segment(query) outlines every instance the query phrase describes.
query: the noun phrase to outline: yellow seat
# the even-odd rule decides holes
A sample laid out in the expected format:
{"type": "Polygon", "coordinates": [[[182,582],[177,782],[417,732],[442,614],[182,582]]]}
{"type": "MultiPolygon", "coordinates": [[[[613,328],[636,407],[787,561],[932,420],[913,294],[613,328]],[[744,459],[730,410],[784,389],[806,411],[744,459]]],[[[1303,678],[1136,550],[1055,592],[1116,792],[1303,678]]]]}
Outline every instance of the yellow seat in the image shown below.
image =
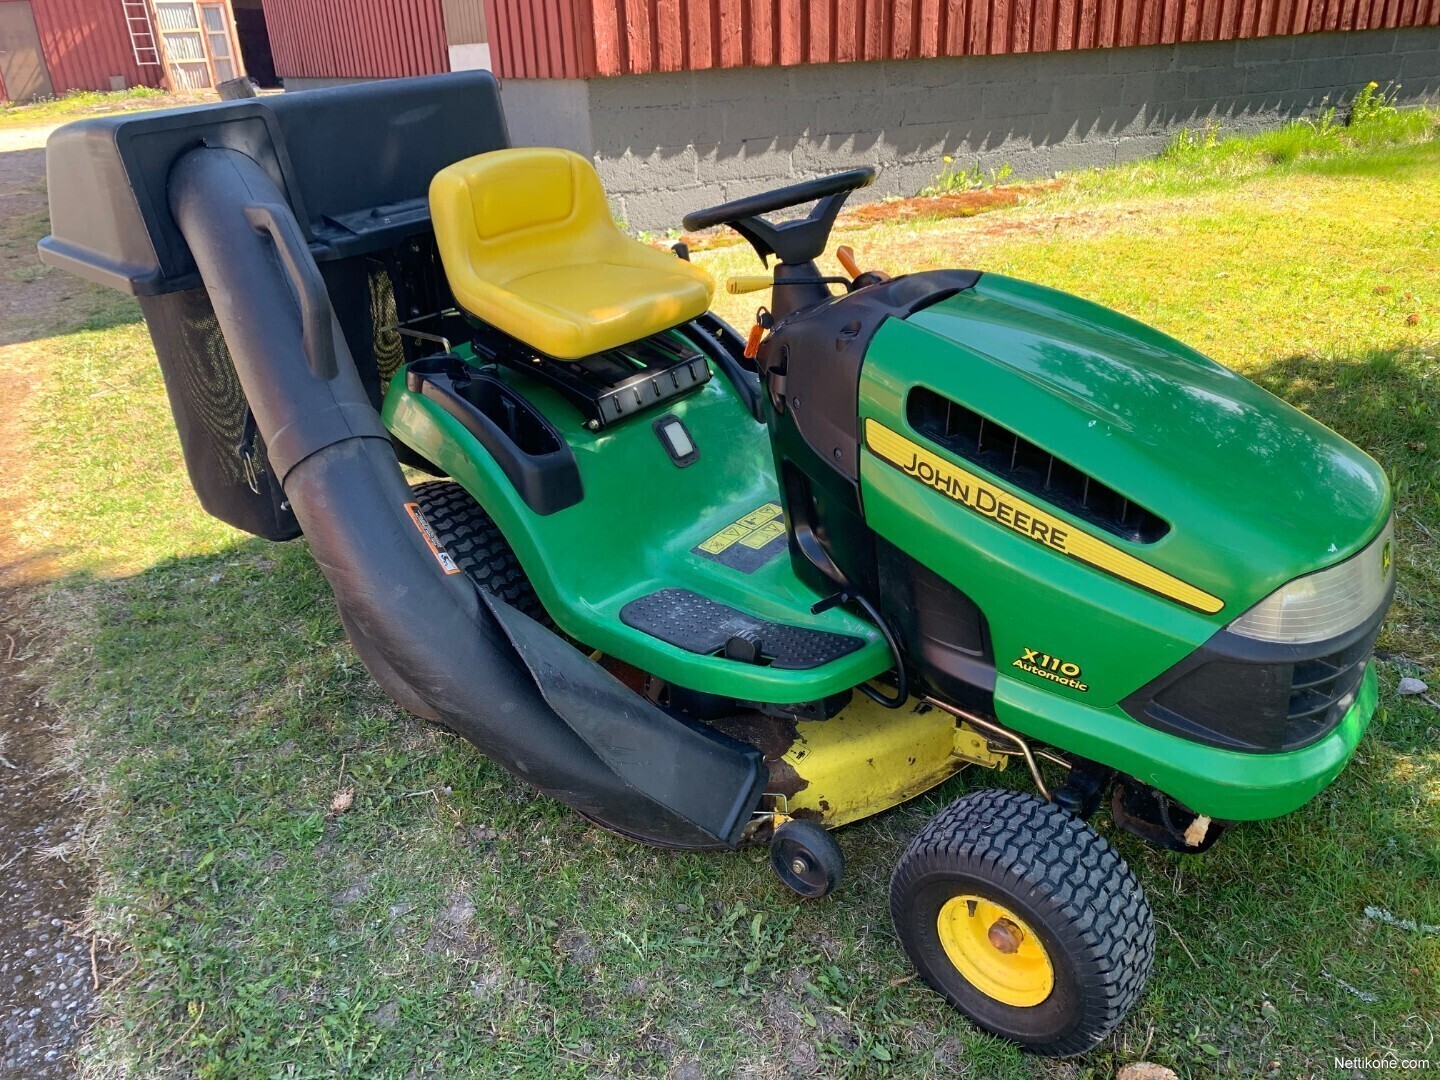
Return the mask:
{"type": "Polygon", "coordinates": [[[613,222],[598,176],[591,164],[575,152],[549,148],[519,148],[489,152],[451,165],[434,176],[429,195],[434,231],[452,291],[461,309],[553,358],[576,359],[627,344],[692,319],[708,310],[714,281],[700,267],[626,236],[613,222]]]}

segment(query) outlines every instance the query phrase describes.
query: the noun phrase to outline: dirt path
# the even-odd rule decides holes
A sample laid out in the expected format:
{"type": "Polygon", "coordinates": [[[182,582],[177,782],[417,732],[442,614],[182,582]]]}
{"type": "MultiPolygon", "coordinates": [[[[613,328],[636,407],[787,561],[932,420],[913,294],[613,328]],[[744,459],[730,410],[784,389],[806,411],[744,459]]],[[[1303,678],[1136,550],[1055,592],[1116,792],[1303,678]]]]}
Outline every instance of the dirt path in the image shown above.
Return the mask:
{"type": "MultiPolygon", "coordinates": [[[[72,1052],[89,1024],[94,1004],[91,944],[82,927],[91,884],[78,850],[81,825],[79,809],[65,800],[66,780],[50,773],[58,742],[54,717],[44,705],[35,669],[46,645],[31,629],[27,609],[36,586],[47,574],[43,553],[21,551],[8,526],[24,511],[26,458],[19,413],[28,395],[27,369],[37,350],[24,342],[30,328],[55,321],[70,288],[59,275],[39,275],[33,249],[14,236],[0,251],[0,343],[0,378],[0,1077],[48,1078],[72,1075],[72,1052]]],[[[0,223],[27,223],[44,210],[43,143],[49,128],[0,131],[0,223]]]]}

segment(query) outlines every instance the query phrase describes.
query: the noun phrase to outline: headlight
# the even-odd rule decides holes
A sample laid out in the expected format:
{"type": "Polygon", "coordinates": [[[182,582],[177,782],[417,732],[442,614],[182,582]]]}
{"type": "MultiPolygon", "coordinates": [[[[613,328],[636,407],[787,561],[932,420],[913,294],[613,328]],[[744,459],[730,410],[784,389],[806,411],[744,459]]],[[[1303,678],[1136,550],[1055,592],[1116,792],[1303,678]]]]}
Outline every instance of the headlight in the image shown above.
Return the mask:
{"type": "Polygon", "coordinates": [[[1367,548],[1342,563],[1291,581],[1231,623],[1228,630],[1255,640],[1292,644],[1322,641],[1334,638],[1364,623],[1383,604],[1394,575],[1393,556],[1393,516],[1367,548]]]}

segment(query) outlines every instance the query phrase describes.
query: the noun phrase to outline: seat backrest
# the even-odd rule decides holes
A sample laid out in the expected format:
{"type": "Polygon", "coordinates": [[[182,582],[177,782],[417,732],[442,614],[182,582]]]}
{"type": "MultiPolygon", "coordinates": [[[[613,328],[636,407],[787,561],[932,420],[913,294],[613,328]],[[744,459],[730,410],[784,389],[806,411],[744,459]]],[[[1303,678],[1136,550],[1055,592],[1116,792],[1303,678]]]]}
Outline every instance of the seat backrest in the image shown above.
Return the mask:
{"type": "Polygon", "coordinates": [[[594,261],[605,248],[628,240],[613,222],[600,180],[590,162],[574,152],[555,148],[519,148],[494,151],[463,160],[438,172],[429,188],[432,222],[446,267],[463,266],[482,279],[498,285],[550,267],[594,261]]]}

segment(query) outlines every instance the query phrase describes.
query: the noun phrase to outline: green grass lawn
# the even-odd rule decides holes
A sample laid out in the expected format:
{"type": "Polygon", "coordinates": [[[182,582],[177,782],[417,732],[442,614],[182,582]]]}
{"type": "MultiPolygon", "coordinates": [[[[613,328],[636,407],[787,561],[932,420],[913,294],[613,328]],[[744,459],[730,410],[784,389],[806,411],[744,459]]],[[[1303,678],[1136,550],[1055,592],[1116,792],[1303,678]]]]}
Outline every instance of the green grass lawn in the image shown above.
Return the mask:
{"type": "Polygon", "coordinates": [[[29,103],[0,102],[0,129],[38,126],[63,122],[106,113],[141,110],[194,103],[207,98],[214,101],[214,95],[202,93],[177,95],[144,86],[138,86],[126,90],[109,92],[82,90],[29,103]]]}
{"type": "MultiPolygon", "coordinates": [[[[1396,485],[1399,598],[1381,642],[1381,709],[1351,768],[1310,806],[1283,820],[1241,827],[1201,859],[1159,854],[1124,836],[1116,841],[1146,886],[1157,917],[1158,957],[1147,995],[1110,1042],[1078,1062],[1038,1062],[976,1032],[913,978],[885,914],[888,872],[910,836],[949,800],[996,777],[972,771],[910,805],[842,831],[850,875],[832,899],[802,904],[781,890],[760,853],[655,853],[604,834],[519,784],[460,741],[399,713],[372,683],[345,639],[324,581],[300,542],[277,547],[243,537],[203,515],[189,489],[149,341],[132,304],[101,303],[77,285],[73,314],[27,345],[35,389],[27,408],[29,509],[17,526],[23,549],[45,553],[56,574],[41,607],[58,649],[51,692],[72,730],[76,792],[93,807],[87,848],[100,876],[94,924],[115,955],[86,1065],[94,1076],[824,1075],[1110,1077],[1120,1063],[1148,1057],[1192,1076],[1327,1076],[1335,1053],[1440,1055],[1430,1043],[1440,1007],[1440,935],[1366,919],[1367,905],[1433,927],[1440,914],[1440,711],[1393,691],[1402,673],[1440,679],[1440,146],[1421,129],[1401,139],[1256,153],[1242,168],[1211,148],[1069,181],[1039,202],[979,218],[845,230],[862,263],[897,271],[961,264],[1033,279],[1111,305],[1186,340],[1332,425],[1382,461],[1396,485]],[[348,813],[330,809],[342,789],[355,792],[348,813]]],[[[702,256],[717,273],[755,271],[754,256],[737,246],[702,256]]],[[[725,296],[724,313],[744,328],[756,298],[725,296]]],[[[8,223],[9,242],[30,242],[42,222],[8,223]]]]}

